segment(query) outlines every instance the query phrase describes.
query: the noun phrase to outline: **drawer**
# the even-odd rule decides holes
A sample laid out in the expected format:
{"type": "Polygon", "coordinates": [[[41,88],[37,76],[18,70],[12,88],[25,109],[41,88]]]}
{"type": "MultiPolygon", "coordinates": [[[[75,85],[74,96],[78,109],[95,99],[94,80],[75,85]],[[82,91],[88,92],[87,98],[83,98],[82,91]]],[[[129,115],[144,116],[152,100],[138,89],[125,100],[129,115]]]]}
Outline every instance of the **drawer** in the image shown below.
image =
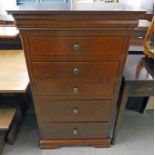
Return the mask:
{"type": "Polygon", "coordinates": [[[44,139],[70,139],[89,138],[105,138],[109,137],[108,132],[108,124],[106,123],[43,123],[41,128],[40,128],[42,135],[40,136],[44,139]]]}
{"type": "Polygon", "coordinates": [[[116,79],[118,75],[118,72],[119,62],[33,62],[32,65],[34,76],[34,78],[39,79],[72,79],[86,81],[95,81],[102,82],[116,79]]]}
{"type": "Polygon", "coordinates": [[[44,122],[60,122],[67,121],[65,122],[82,121],[86,121],[84,122],[91,121],[109,121],[111,112],[112,101],[110,100],[52,100],[52,97],[38,97],[38,103],[41,120],[44,122]]]}
{"type": "Polygon", "coordinates": [[[36,80],[36,83],[35,83],[38,95],[44,95],[61,96],[69,96],[69,97],[74,99],[76,98],[80,99],[89,98],[91,99],[96,98],[101,99],[99,98],[106,99],[111,99],[113,98],[114,88],[114,83],[91,83],[83,82],[85,83],[80,82],[65,80],[67,81],[59,80],[36,80]],[[97,97],[101,96],[100,97],[100,98],[97,97]]]}
{"type": "Polygon", "coordinates": [[[39,35],[37,36],[33,36],[29,37],[29,41],[30,47],[29,47],[31,54],[32,55],[34,56],[41,55],[61,56],[66,55],[70,56],[87,55],[100,55],[109,54],[107,55],[116,54],[121,54],[121,53],[123,49],[124,41],[124,37],[122,36],[83,36],[85,37],[77,36],[51,36],[43,35],[39,35]]]}

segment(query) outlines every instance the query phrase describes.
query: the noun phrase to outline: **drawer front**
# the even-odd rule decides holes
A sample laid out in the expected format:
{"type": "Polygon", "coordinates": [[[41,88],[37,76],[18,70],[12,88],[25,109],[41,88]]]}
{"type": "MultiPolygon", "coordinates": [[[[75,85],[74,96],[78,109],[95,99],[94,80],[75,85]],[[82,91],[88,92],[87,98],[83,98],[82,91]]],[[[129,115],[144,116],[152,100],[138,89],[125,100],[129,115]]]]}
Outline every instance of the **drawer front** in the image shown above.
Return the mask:
{"type": "Polygon", "coordinates": [[[74,36],[76,37],[70,36],[51,36],[39,35],[37,36],[33,36],[29,37],[30,51],[32,53],[30,54],[35,56],[40,55],[62,56],[65,55],[71,56],[86,55],[100,55],[109,54],[107,55],[116,54],[121,54],[123,48],[124,42],[124,37],[122,36],[88,36],[82,37],[74,36]]]}
{"type": "Polygon", "coordinates": [[[108,136],[108,127],[107,123],[43,123],[41,129],[41,135],[43,139],[71,139],[88,138],[107,138],[108,136]]]}
{"type": "Polygon", "coordinates": [[[114,88],[114,83],[86,83],[85,81],[85,83],[73,81],[69,81],[55,80],[37,80],[35,86],[36,84],[36,87],[38,95],[44,95],[59,96],[69,96],[74,99],[77,98],[81,99],[88,98],[93,99],[94,97],[97,98],[100,96],[100,98],[105,99],[111,99],[113,98],[114,88]]]}
{"type": "Polygon", "coordinates": [[[65,122],[82,121],[86,121],[84,122],[91,121],[109,121],[111,112],[112,101],[110,100],[52,100],[52,97],[39,97],[38,99],[38,103],[41,120],[44,122],[62,122],[67,121],[65,122]]]}
{"type": "Polygon", "coordinates": [[[89,82],[94,81],[102,82],[116,79],[118,75],[117,76],[118,72],[119,62],[33,62],[32,64],[34,76],[37,79],[70,79],[81,80],[89,82]]]}

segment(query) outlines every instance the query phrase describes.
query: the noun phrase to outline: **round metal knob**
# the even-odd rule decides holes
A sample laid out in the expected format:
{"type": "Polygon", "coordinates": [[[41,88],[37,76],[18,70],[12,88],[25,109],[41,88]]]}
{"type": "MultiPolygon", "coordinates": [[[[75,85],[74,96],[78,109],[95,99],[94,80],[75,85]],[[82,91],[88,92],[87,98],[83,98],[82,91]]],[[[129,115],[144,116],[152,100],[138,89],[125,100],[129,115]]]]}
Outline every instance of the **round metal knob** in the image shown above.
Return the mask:
{"type": "Polygon", "coordinates": [[[74,68],[73,71],[74,76],[75,75],[79,74],[79,69],[78,68],[74,68]]]}
{"type": "Polygon", "coordinates": [[[80,45],[78,44],[74,44],[73,48],[76,52],[77,51],[80,49],[80,45]]]}
{"type": "Polygon", "coordinates": [[[78,134],[78,129],[74,128],[73,130],[73,134],[76,135],[78,134]]]}
{"type": "Polygon", "coordinates": [[[79,113],[78,112],[78,111],[77,107],[74,107],[73,112],[75,114],[79,113]]]}
{"type": "Polygon", "coordinates": [[[79,91],[78,88],[73,88],[73,92],[74,94],[78,94],[79,91]]]}

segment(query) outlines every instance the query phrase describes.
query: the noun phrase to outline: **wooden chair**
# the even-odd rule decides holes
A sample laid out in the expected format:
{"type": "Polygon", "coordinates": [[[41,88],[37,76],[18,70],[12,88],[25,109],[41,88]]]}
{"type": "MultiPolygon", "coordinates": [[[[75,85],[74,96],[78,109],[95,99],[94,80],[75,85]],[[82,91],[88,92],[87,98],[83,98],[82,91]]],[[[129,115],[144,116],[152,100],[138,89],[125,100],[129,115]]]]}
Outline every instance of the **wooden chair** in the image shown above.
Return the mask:
{"type": "Polygon", "coordinates": [[[140,21],[138,26],[135,30],[135,34],[134,32],[133,34],[130,41],[130,46],[129,53],[136,53],[138,52],[143,53],[144,49],[144,41],[146,37],[147,31],[148,33],[148,28],[150,25],[151,21],[153,18],[153,14],[151,13],[145,13],[147,14],[142,14],[140,17],[140,21]]]}
{"type": "Polygon", "coordinates": [[[144,39],[144,54],[151,58],[154,58],[154,46],[151,40],[152,39],[152,35],[155,35],[153,34],[154,30],[154,17],[153,17],[148,29],[148,30],[144,39]]]}

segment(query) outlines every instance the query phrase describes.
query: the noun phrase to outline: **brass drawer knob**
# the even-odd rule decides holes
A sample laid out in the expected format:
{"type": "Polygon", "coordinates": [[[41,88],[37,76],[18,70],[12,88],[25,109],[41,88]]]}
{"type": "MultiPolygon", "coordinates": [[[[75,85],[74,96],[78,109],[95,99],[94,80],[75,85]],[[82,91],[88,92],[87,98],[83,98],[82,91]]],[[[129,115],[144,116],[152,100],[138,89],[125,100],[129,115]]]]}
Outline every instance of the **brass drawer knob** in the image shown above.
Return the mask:
{"type": "Polygon", "coordinates": [[[73,88],[73,92],[74,94],[78,94],[79,91],[78,88],[73,88]]]}
{"type": "Polygon", "coordinates": [[[80,49],[80,45],[78,44],[74,44],[73,48],[76,52],[77,51],[80,49]]]}
{"type": "Polygon", "coordinates": [[[78,135],[78,129],[76,128],[73,129],[73,134],[76,135],[78,135]]]}
{"type": "Polygon", "coordinates": [[[75,75],[79,74],[79,69],[78,68],[74,68],[73,71],[74,76],[75,75]]]}
{"type": "Polygon", "coordinates": [[[76,107],[74,107],[73,112],[75,114],[79,113],[78,112],[78,108],[76,107]]]}

